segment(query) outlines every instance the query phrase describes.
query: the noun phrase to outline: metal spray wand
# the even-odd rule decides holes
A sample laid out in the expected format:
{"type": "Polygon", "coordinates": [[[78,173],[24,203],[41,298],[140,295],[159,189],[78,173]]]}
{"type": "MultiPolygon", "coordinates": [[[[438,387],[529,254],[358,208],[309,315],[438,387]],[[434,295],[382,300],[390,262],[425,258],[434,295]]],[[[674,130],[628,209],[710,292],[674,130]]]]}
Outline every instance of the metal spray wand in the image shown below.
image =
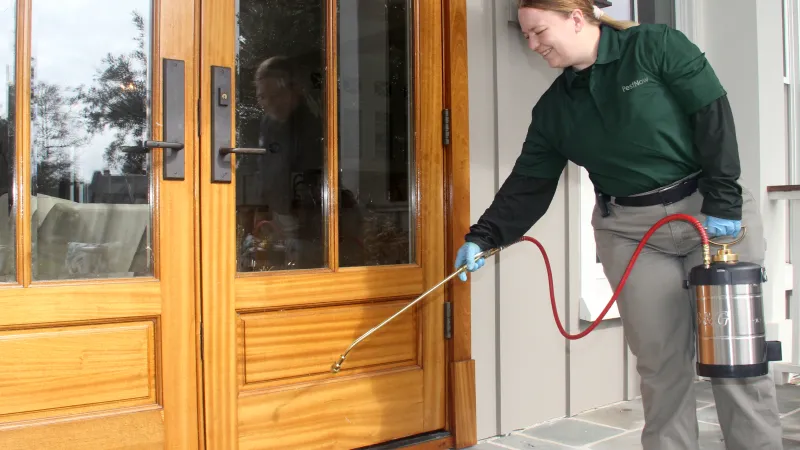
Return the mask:
{"type": "MultiPolygon", "coordinates": [[[[338,373],[341,369],[343,363],[348,355],[353,349],[357,345],[362,341],[410,308],[424,298],[466,270],[466,263],[456,271],[452,273],[443,280],[422,294],[410,303],[378,325],[368,331],[354,341],[331,367],[331,373],[338,373]]],[[[474,261],[490,257],[502,250],[502,248],[494,248],[477,254],[474,261]]]]}

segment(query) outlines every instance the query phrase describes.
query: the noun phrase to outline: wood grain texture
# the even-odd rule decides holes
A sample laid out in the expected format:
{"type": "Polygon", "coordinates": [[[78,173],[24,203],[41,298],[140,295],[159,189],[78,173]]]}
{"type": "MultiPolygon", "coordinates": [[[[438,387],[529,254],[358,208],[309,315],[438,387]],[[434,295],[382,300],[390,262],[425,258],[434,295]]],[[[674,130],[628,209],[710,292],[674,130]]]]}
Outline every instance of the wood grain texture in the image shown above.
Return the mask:
{"type": "MultiPolygon", "coordinates": [[[[194,241],[196,231],[195,218],[198,210],[194,207],[196,179],[193,175],[197,150],[196,139],[196,107],[197,97],[193,96],[198,79],[194,53],[195,43],[195,0],[158,0],[155,5],[160,16],[156,31],[160,57],[183,60],[185,65],[184,135],[185,181],[162,180],[161,158],[157,159],[153,172],[160,175],[156,178],[156,236],[155,240],[159,279],[163,280],[161,292],[162,310],[160,335],[161,339],[162,377],[166,448],[197,449],[202,428],[198,422],[198,375],[196,364],[198,349],[196,344],[198,319],[195,304],[195,287],[197,283],[197,273],[194,269],[195,261],[200,255],[194,241]]],[[[153,125],[162,137],[160,115],[153,125]]],[[[156,72],[162,72],[158,63],[156,72]]]]}
{"type": "Polygon", "coordinates": [[[15,164],[14,207],[12,211],[15,216],[16,269],[18,282],[24,286],[29,286],[31,279],[31,240],[29,235],[31,228],[31,202],[29,197],[31,177],[31,111],[30,102],[22,99],[31,99],[31,24],[32,0],[17,0],[15,80],[16,84],[15,121],[15,164]]]}
{"type": "Polygon", "coordinates": [[[235,280],[236,302],[236,309],[240,311],[254,309],[284,307],[304,305],[336,303],[389,298],[416,296],[423,292],[423,271],[419,266],[399,266],[364,267],[341,269],[337,272],[321,271],[310,271],[303,273],[265,273],[259,277],[240,277],[235,280]]]}
{"type": "Polygon", "coordinates": [[[460,449],[473,446],[477,444],[477,427],[476,404],[475,377],[475,360],[452,362],[452,387],[454,408],[454,424],[455,448],[460,449]]]}
{"type": "MultiPolygon", "coordinates": [[[[447,262],[453,262],[470,226],[470,166],[469,143],[469,106],[467,9],[466,0],[444,0],[445,8],[444,34],[445,38],[444,74],[445,80],[445,103],[451,114],[451,133],[450,146],[446,154],[447,194],[446,218],[447,240],[447,262]]],[[[470,281],[450,283],[447,291],[448,299],[453,305],[453,336],[449,343],[448,353],[452,366],[449,389],[450,425],[453,432],[456,449],[476,444],[477,436],[474,363],[471,359],[471,288],[470,281]]]]}
{"type": "MultiPolygon", "coordinates": [[[[445,276],[444,233],[444,160],[442,144],[443,52],[442,29],[442,2],[418,1],[415,6],[416,46],[415,51],[415,126],[417,131],[416,152],[420,230],[418,245],[421,265],[424,271],[424,285],[426,289],[440,282],[445,276]]],[[[445,356],[443,321],[444,292],[438,289],[421,303],[422,317],[422,366],[424,370],[424,432],[444,428],[446,423],[445,356]]]]}
{"type": "MultiPolygon", "coordinates": [[[[464,242],[464,237],[470,228],[470,185],[468,71],[467,28],[466,0],[446,0],[445,39],[445,88],[446,106],[451,112],[451,135],[450,148],[446,151],[447,195],[447,262],[454,262],[459,248],[464,242]]],[[[470,284],[458,282],[448,285],[448,298],[453,304],[453,338],[451,344],[452,357],[454,361],[471,359],[471,307],[470,284]]]]}
{"type": "Polygon", "coordinates": [[[43,285],[34,285],[28,288],[0,287],[0,308],[3,312],[0,316],[0,329],[13,327],[17,328],[40,324],[53,324],[63,322],[95,321],[134,317],[156,317],[162,313],[162,283],[155,281],[129,281],[131,282],[60,285],[51,284],[43,285]]]}
{"type": "Polygon", "coordinates": [[[793,192],[800,191],[800,185],[773,185],[766,188],[767,192],[793,192]]]}
{"type": "MultiPolygon", "coordinates": [[[[331,364],[353,340],[403,307],[407,301],[321,308],[302,309],[240,315],[239,321],[241,349],[240,370],[245,386],[268,381],[278,381],[272,385],[306,381],[311,377],[315,379],[334,377],[330,370],[331,364]]],[[[341,373],[348,374],[357,369],[376,371],[387,365],[416,365],[417,347],[416,315],[412,311],[399,317],[380,330],[358,347],[341,373]]]]}
{"type": "Polygon", "coordinates": [[[0,332],[0,351],[4,362],[0,368],[0,422],[10,422],[80,412],[107,410],[123,407],[156,404],[155,324],[151,321],[135,323],[0,332]]]}
{"type": "Polygon", "coordinates": [[[325,119],[326,147],[326,159],[327,173],[326,180],[327,204],[328,209],[327,222],[328,235],[326,241],[327,247],[328,267],[335,271],[339,268],[339,197],[338,193],[339,179],[339,111],[338,96],[339,92],[338,37],[338,22],[339,0],[324,0],[319,3],[324,4],[325,25],[324,29],[325,61],[326,65],[325,76],[325,87],[324,91],[325,99],[324,109],[326,113],[325,119]]]}
{"type": "MultiPolygon", "coordinates": [[[[203,347],[202,285],[198,276],[202,273],[202,260],[199,252],[202,247],[202,238],[198,215],[202,205],[199,195],[193,195],[193,207],[194,231],[193,236],[194,248],[196,249],[193,267],[195,275],[194,289],[195,313],[195,333],[194,340],[197,351],[195,361],[197,410],[195,419],[198,426],[198,450],[205,450],[207,446],[205,436],[205,417],[206,411],[204,397],[204,374],[203,347]]],[[[194,45],[192,54],[194,67],[192,89],[192,100],[199,104],[201,98],[200,93],[202,86],[200,73],[203,67],[201,63],[202,50],[200,37],[203,25],[202,2],[194,1],[193,16],[194,45]]],[[[191,169],[193,185],[196,194],[200,192],[201,180],[201,159],[200,152],[203,148],[199,134],[201,127],[199,113],[203,110],[198,106],[199,112],[191,119],[193,124],[191,140],[195,149],[191,164],[187,164],[187,171],[191,169]]]]}
{"type": "Polygon", "coordinates": [[[166,448],[182,448],[180,447],[165,447],[163,411],[159,408],[151,408],[147,410],[138,410],[134,412],[125,412],[99,416],[80,416],[68,419],[56,420],[18,426],[0,427],[0,447],[4,450],[75,450],[98,449],[116,449],[121,448],[141,450],[160,450],[166,448]]]}
{"type": "MultiPolygon", "coordinates": [[[[201,21],[200,94],[201,102],[199,155],[206,155],[200,159],[199,182],[201,204],[195,227],[201,231],[200,255],[203,255],[201,269],[201,286],[204,341],[204,406],[205,444],[208,449],[237,450],[238,434],[237,398],[238,386],[236,367],[236,326],[234,281],[235,277],[235,183],[211,183],[211,154],[219,149],[212,149],[210,110],[214,95],[211,84],[211,65],[231,68],[231,92],[235,92],[235,50],[236,30],[235,1],[209,0],[201,3],[201,21]]],[[[235,124],[236,95],[230,101],[231,125],[235,124]]],[[[235,134],[231,129],[231,142],[235,147],[235,134]]],[[[235,167],[236,155],[232,155],[232,167],[235,167]]]]}
{"type": "Polygon", "coordinates": [[[347,450],[416,434],[422,428],[423,412],[423,374],[421,370],[404,370],[375,376],[365,376],[344,382],[334,382],[309,386],[265,395],[250,394],[241,396],[239,416],[240,436],[239,449],[286,449],[301,450],[308,449],[347,450]]]}

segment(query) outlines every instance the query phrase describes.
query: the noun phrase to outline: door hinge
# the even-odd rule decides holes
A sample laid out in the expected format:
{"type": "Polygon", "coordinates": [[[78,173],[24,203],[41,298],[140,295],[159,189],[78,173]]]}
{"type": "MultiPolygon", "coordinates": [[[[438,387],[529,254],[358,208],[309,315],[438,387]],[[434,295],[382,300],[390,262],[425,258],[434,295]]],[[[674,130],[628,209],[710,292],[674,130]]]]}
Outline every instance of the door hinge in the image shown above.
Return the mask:
{"type": "Polygon", "coordinates": [[[453,328],[452,319],[452,302],[444,302],[444,337],[448,340],[452,338],[452,326],[453,328]]]}
{"type": "Polygon", "coordinates": [[[204,329],[203,322],[200,323],[199,340],[199,344],[200,348],[199,349],[201,362],[202,361],[204,360],[204,329]]]}
{"type": "Polygon", "coordinates": [[[445,108],[442,112],[442,123],[443,141],[443,145],[450,145],[450,110],[445,108]]]}
{"type": "Polygon", "coordinates": [[[197,120],[195,124],[195,128],[197,133],[197,137],[200,137],[201,111],[201,100],[202,99],[198,98],[197,103],[197,120]]]}

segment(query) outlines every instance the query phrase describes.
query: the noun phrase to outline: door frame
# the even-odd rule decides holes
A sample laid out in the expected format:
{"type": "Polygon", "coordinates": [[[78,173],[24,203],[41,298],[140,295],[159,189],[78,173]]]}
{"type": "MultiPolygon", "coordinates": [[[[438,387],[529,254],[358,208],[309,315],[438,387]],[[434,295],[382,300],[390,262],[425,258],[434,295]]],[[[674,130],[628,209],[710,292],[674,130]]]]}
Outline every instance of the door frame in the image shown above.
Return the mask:
{"type": "MultiPolygon", "coordinates": [[[[462,244],[471,224],[470,203],[469,107],[467,6],[465,0],[442,0],[444,9],[443,70],[444,107],[449,111],[449,141],[445,145],[446,154],[445,167],[445,204],[446,272],[450,271],[458,249],[462,244]]],[[[449,415],[448,422],[453,441],[452,445],[458,449],[477,445],[477,420],[475,362],[472,358],[471,329],[471,282],[453,281],[446,286],[445,299],[452,307],[452,337],[446,344],[446,359],[450,369],[447,374],[449,415]]]]}

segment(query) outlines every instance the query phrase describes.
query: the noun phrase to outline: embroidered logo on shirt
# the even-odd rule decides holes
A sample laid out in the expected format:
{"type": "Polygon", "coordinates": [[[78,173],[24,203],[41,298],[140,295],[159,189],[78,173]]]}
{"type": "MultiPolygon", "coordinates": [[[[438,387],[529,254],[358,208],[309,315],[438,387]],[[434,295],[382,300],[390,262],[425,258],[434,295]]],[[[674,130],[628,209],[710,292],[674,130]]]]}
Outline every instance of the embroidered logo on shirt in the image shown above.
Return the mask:
{"type": "Polygon", "coordinates": [[[646,77],[635,81],[628,85],[624,86],[621,87],[622,91],[626,92],[642,85],[648,82],[649,82],[649,77],[646,77]]]}

